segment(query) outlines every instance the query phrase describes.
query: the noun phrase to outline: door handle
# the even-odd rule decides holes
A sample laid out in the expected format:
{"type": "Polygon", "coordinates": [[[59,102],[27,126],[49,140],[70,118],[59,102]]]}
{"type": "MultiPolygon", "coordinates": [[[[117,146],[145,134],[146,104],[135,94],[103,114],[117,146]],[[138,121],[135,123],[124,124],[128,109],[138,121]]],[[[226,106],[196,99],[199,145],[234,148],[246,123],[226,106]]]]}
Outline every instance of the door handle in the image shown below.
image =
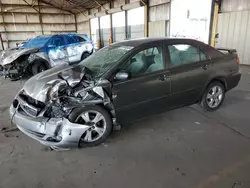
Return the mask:
{"type": "Polygon", "coordinates": [[[168,79],[170,77],[166,75],[163,75],[159,77],[159,80],[164,81],[168,79]]]}
{"type": "Polygon", "coordinates": [[[210,66],[207,64],[203,66],[202,69],[206,70],[209,69],[210,66]]]}

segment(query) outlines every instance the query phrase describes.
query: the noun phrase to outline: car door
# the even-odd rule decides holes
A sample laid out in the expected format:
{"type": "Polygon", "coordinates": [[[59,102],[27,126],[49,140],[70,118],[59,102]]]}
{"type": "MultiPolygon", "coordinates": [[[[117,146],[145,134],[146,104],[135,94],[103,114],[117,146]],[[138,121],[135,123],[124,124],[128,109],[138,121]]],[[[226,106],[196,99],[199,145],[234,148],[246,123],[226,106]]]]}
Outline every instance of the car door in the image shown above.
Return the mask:
{"type": "Polygon", "coordinates": [[[83,52],[79,49],[80,43],[74,35],[70,36],[72,35],[65,35],[64,37],[66,41],[66,45],[65,47],[68,55],[69,63],[75,63],[80,61],[82,53],[83,52]]]}
{"type": "Polygon", "coordinates": [[[66,47],[66,43],[64,37],[61,35],[56,35],[51,38],[47,45],[49,58],[52,60],[51,63],[52,66],[55,66],[63,64],[67,64],[69,61],[67,52],[66,47]]]}
{"type": "Polygon", "coordinates": [[[130,121],[134,119],[145,117],[145,116],[161,112],[163,110],[167,110],[168,106],[168,101],[170,94],[170,74],[165,61],[165,52],[163,46],[157,45],[145,48],[134,53],[132,57],[130,57],[121,70],[130,73],[131,77],[124,81],[116,82],[114,79],[113,86],[113,103],[115,107],[117,120],[119,122],[123,122],[130,121]],[[158,51],[158,53],[152,54],[152,48],[156,48],[158,51]]]}
{"type": "Polygon", "coordinates": [[[192,43],[174,43],[168,44],[169,60],[170,64],[171,80],[171,97],[175,107],[183,106],[194,103],[198,100],[204,87],[208,82],[209,79],[212,72],[212,68],[213,64],[209,57],[203,52],[199,48],[199,47],[192,43]]]}

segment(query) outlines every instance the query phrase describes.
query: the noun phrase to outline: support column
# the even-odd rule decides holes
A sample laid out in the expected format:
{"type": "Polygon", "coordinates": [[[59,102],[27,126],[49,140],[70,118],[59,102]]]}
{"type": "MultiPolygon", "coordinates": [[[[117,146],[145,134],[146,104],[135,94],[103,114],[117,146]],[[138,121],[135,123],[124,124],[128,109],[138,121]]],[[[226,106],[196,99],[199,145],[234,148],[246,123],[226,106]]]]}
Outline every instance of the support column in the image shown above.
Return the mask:
{"type": "Polygon", "coordinates": [[[140,0],[142,5],[144,5],[144,37],[148,37],[148,28],[149,14],[148,0],[140,0]]]}
{"type": "MultiPolygon", "coordinates": [[[[125,10],[125,39],[128,39],[129,37],[129,31],[128,28],[129,30],[128,25],[128,12],[129,11],[125,10]]],[[[125,0],[125,4],[129,4],[130,2],[130,0],[125,0]]]]}
{"type": "Polygon", "coordinates": [[[217,27],[218,21],[218,20],[219,4],[215,2],[213,3],[215,3],[212,8],[212,21],[211,19],[212,25],[210,37],[210,41],[209,42],[211,46],[215,47],[215,39],[217,27]]]}
{"type": "MultiPolygon", "coordinates": [[[[43,36],[44,35],[44,31],[42,17],[40,7],[40,0],[38,0],[38,7],[39,21],[41,26],[41,30],[43,36]]],[[[36,9],[35,8],[35,10],[36,10],[36,9]]]]}
{"type": "Polygon", "coordinates": [[[4,49],[3,41],[2,36],[0,32],[0,40],[2,48],[3,51],[4,49]]]}
{"type": "Polygon", "coordinates": [[[77,18],[75,13],[74,15],[75,22],[75,26],[76,34],[78,31],[77,18]]]}
{"type": "Polygon", "coordinates": [[[102,46],[101,37],[102,39],[101,34],[101,30],[100,21],[100,17],[98,17],[98,31],[99,37],[98,44],[98,48],[99,50],[102,46]]]}
{"type": "Polygon", "coordinates": [[[125,39],[128,39],[129,38],[128,33],[129,33],[128,30],[128,14],[127,16],[128,13],[126,9],[125,12],[125,39]]]}
{"type": "Polygon", "coordinates": [[[109,44],[112,44],[113,42],[113,23],[112,14],[110,14],[110,39],[109,44]]]}
{"type": "MultiPolygon", "coordinates": [[[[7,30],[6,26],[5,21],[2,5],[2,1],[0,0],[0,13],[2,17],[4,30],[6,37],[8,49],[10,46],[8,38],[7,30]]],[[[2,40],[2,36],[1,34],[1,38],[3,49],[4,51],[3,38],[2,40]]]]}

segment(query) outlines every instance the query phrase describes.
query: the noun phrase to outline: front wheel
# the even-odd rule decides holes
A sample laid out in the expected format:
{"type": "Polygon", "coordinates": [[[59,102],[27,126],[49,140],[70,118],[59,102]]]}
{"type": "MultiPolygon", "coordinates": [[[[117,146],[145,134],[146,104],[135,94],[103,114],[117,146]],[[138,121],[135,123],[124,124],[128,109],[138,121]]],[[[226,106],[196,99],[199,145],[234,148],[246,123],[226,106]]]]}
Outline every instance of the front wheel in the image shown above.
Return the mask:
{"type": "Polygon", "coordinates": [[[34,64],[32,66],[32,74],[35,75],[46,70],[47,70],[47,68],[43,62],[34,62],[34,64]]]}
{"type": "Polygon", "coordinates": [[[219,81],[215,81],[211,83],[210,83],[207,88],[204,94],[203,95],[201,103],[201,107],[208,111],[214,111],[218,109],[219,109],[223,102],[225,97],[225,88],[222,83],[218,82],[219,81]]]}
{"type": "Polygon", "coordinates": [[[69,116],[69,120],[72,122],[85,125],[89,125],[89,129],[88,130],[84,132],[79,141],[79,147],[90,147],[98,145],[106,140],[110,134],[112,130],[112,121],[110,116],[108,112],[103,108],[99,106],[94,105],[92,106],[88,106],[74,110],[69,116]]]}

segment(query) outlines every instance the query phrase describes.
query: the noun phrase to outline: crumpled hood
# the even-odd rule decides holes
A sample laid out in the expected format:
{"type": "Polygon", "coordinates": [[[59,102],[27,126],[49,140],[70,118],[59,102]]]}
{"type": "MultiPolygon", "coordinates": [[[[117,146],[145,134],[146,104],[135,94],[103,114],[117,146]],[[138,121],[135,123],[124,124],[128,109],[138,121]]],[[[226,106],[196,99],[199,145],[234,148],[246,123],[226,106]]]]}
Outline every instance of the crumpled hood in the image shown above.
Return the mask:
{"type": "Polygon", "coordinates": [[[86,72],[87,71],[79,70],[79,67],[75,66],[77,67],[66,65],[60,65],[62,66],[55,67],[46,71],[40,73],[36,75],[31,78],[24,84],[23,89],[24,90],[26,94],[35,99],[42,102],[46,102],[48,99],[48,95],[47,97],[48,90],[56,84],[60,82],[61,83],[66,84],[71,87],[73,87],[77,85],[82,79],[86,72]]]}
{"type": "Polygon", "coordinates": [[[32,77],[24,84],[23,89],[27,95],[39,101],[44,102],[47,100],[47,93],[50,86],[51,81],[54,81],[63,80],[57,76],[61,73],[65,71],[68,72],[68,71],[72,71],[72,67],[68,65],[63,65],[61,66],[55,67],[48,70],[40,73],[32,77]]]}
{"type": "Polygon", "coordinates": [[[39,48],[13,48],[5,50],[1,52],[0,53],[0,65],[4,66],[11,63],[16,60],[16,59],[22,55],[26,55],[40,51],[39,50],[39,48]]]}

